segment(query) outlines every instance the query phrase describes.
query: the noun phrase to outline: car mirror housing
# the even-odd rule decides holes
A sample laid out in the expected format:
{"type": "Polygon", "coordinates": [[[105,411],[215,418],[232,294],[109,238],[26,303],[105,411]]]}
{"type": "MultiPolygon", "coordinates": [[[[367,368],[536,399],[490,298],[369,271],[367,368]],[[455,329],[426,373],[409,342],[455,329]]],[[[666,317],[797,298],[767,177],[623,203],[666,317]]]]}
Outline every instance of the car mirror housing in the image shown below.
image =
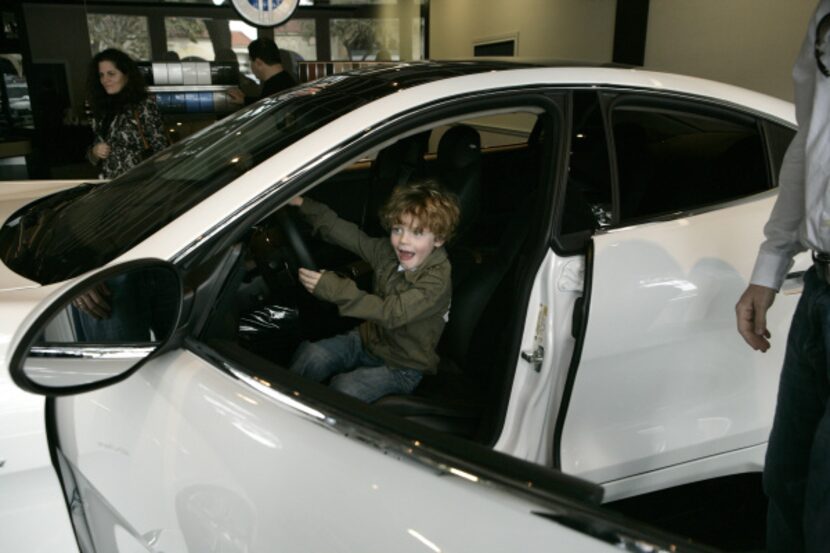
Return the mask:
{"type": "Polygon", "coordinates": [[[172,264],[156,260],[141,260],[114,267],[82,281],[52,303],[26,331],[14,353],[10,367],[11,376],[18,386],[28,391],[46,395],[67,395],[102,387],[126,377],[169,341],[177,325],[182,305],[182,285],[178,272],[172,264]]]}

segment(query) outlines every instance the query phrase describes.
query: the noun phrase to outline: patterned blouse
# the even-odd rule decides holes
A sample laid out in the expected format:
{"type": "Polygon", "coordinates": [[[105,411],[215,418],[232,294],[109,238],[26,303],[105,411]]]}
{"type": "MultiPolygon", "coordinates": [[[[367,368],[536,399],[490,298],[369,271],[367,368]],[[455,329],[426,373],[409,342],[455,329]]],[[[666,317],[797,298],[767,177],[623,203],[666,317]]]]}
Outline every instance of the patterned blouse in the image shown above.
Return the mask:
{"type": "Polygon", "coordinates": [[[158,108],[154,98],[148,97],[138,104],[127,106],[113,118],[106,129],[104,117],[94,117],[92,123],[94,135],[93,146],[104,141],[111,147],[111,153],[105,160],[97,159],[89,149],[88,158],[93,164],[100,167],[100,178],[111,179],[125,172],[151,155],[166,148],[169,144],[167,137],[164,132],[164,125],[158,108]]]}

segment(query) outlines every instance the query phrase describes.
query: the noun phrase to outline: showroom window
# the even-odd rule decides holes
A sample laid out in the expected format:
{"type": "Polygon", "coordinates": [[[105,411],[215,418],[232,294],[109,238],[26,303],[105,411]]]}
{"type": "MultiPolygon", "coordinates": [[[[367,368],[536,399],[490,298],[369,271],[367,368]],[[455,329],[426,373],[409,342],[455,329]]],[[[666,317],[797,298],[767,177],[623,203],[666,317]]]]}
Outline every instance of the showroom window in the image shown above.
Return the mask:
{"type": "MultiPolygon", "coordinates": [[[[215,50],[208,27],[208,23],[214,24],[213,21],[196,18],[178,17],[166,17],[164,21],[166,37],[167,52],[164,57],[169,60],[173,52],[177,55],[174,58],[189,60],[196,58],[200,61],[211,61],[215,59],[215,50]]],[[[228,33],[227,21],[218,21],[224,28],[224,32],[228,33]]]]}
{"type": "Polygon", "coordinates": [[[646,216],[682,211],[732,200],[766,190],[770,187],[769,172],[759,126],[753,118],[714,109],[709,113],[699,106],[688,106],[674,102],[663,105],[634,105],[626,102],[615,107],[611,113],[619,185],[620,219],[625,221],[646,216]]]}
{"type": "Polygon", "coordinates": [[[107,48],[116,48],[125,52],[135,59],[140,60],[151,60],[151,51],[147,17],[140,16],[105,14],[87,14],[87,21],[89,32],[90,47],[93,55],[107,48]]]}
{"type": "Polygon", "coordinates": [[[343,60],[362,61],[373,60],[386,57],[387,52],[391,60],[393,50],[396,54],[399,50],[399,28],[397,19],[332,19],[330,23],[331,51],[332,60],[343,60]]]}
{"type": "Polygon", "coordinates": [[[304,61],[313,61],[317,59],[316,31],[315,19],[303,19],[293,18],[284,24],[274,29],[274,38],[281,50],[286,50],[294,53],[300,56],[304,61]]]}

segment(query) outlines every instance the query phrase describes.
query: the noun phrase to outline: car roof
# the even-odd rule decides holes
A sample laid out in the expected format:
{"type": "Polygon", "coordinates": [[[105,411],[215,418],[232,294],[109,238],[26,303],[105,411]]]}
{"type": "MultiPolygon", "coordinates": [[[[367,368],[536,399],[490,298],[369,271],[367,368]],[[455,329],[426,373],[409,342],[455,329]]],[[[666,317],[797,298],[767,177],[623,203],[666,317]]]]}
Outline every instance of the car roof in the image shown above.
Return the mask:
{"type": "Polygon", "coordinates": [[[424,86],[423,92],[442,87],[441,83],[456,79],[479,79],[483,86],[491,86],[492,78],[482,78],[484,73],[509,73],[515,86],[538,84],[596,87],[603,86],[675,93],[709,99],[756,112],[794,126],[794,108],[790,102],[733,85],[701,78],[619,64],[536,59],[512,60],[478,58],[457,60],[403,62],[373,67],[361,68],[335,75],[339,82],[330,87],[331,93],[348,93],[353,91],[370,96],[375,100],[394,92],[424,86]]]}

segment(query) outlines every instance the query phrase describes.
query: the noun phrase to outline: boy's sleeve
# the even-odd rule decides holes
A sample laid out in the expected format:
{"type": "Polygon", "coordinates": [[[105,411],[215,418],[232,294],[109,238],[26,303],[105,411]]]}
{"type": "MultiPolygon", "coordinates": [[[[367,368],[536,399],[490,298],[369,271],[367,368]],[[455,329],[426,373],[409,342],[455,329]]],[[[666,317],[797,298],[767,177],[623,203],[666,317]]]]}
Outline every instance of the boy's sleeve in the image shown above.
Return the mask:
{"type": "Polygon", "coordinates": [[[386,241],[382,239],[372,238],[360,230],[358,226],[353,223],[339,218],[333,210],[324,204],[303,196],[303,203],[299,208],[300,212],[312,227],[314,233],[326,241],[335,244],[348,250],[370,263],[373,264],[379,253],[379,249],[386,241]]]}
{"type": "Polygon", "coordinates": [[[449,298],[449,280],[438,271],[430,271],[420,276],[415,286],[399,294],[395,294],[382,298],[359,289],[353,281],[331,272],[324,272],[314,291],[316,297],[336,304],[341,315],[372,321],[387,329],[393,329],[434,314],[447,308],[442,298],[449,298]]]}

